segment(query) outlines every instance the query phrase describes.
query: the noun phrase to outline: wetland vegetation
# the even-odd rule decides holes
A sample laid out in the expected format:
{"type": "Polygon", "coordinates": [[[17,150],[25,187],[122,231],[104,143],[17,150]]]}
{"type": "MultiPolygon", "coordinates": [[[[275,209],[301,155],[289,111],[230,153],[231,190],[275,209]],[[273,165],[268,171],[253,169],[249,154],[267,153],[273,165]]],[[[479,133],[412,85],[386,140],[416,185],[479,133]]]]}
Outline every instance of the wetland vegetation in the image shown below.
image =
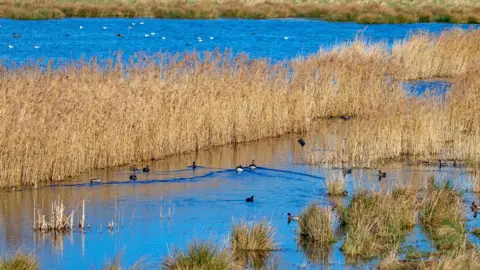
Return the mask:
{"type": "Polygon", "coordinates": [[[474,0],[431,0],[425,1],[417,0],[413,1],[395,0],[354,1],[346,0],[311,0],[305,1],[285,0],[275,0],[271,1],[257,0],[240,1],[236,0],[203,0],[185,1],[179,0],[167,1],[145,0],[140,1],[134,0],[123,1],[117,0],[100,1],[92,0],[83,0],[79,1],[63,0],[38,1],[28,0],[15,1],[11,0],[1,0],[0,5],[0,16],[15,19],[53,19],[75,17],[138,17],[208,19],[223,17],[231,17],[253,19],[278,18],[317,18],[329,21],[355,21],[361,23],[403,23],[424,22],[465,23],[480,23],[480,4],[474,0]]]}
{"type": "MultiPolygon", "coordinates": [[[[26,189],[19,192],[1,192],[28,210],[27,217],[32,213],[29,202],[33,201],[33,238],[51,236],[56,241],[65,235],[79,232],[83,255],[86,234],[103,234],[101,222],[96,226],[85,223],[86,199],[114,201],[114,205],[99,214],[108,218],[108,237],[124,229],[124,210],[119,203],[132,207],[116,197],[132,191],[135,197],[147,194],[139,215],[146,219],[149,205],[155,212],[156,222],[169,224],[162,233],[168,234],[177,215],[183,215],[182,224],[196,223],[208,226],[211,219],[217,219],[228,231],[224,246],[220,241],[188,240],[190,227],[177,233],[186,244],[185,248],[175,248],[152,265],[144,266],[142,258],[130,268],[201,269],[278,269],[274,254],[280,251],[282,243],[276,240],[280,222],[274,223],[263,212],[261,217],[226,221],[219,216],[228,213],[228,218],[257,213],[255,208],[268,206],[267,211],[280,211],[281,217],[272,215],[272,219],[284,221],[282,240],[291,237],[310,262],[333,265],[328,259],[330,253],[340,249],[346,261],[384,269],[474,269],[480,267],[477,247],[469,237],[478,234],[478,229],[469,231],[464,192],[449,179],[434,179],[418,183],[403,180],[382,168],[391,163],[434,165],[432,171],[453,168],[468,176],[471,182],[468,200],[475,200],[479,187],[478,170],[480,162],[480,91],[480,30],[462,30],[454,29],[437,34],[418,32],[390,46],[383,42],[371,43],[359,36],[353,41],[312,55],[281,61],[251,58],[246,54],[235,54],[228,50],[178,53],[138,53],[126,60],[119,51],[113,58],[72,61],[38,61],[25,64],[4,63],[0,67],[0,150],[0,188],[7,190],[26,189]],[[197,159],[198,152],[233,145],[234,150],[239,144],[290,135],[305,164],[310,170],[328,169],[326,179],[314,174],[264,167],[261,163],[239,170],[203,166],[197,159]],[[99,170],[166,159],[183,154],[193,155],[199,166],[163,171],[148,167],[144,170],[120,171],[121,180],[136,175],[131,181],[104,181],[89,174],[99,170]],[[175,185],[183,185],[181,190],[188,190],[213,175],[233,180],[224,190],[215,182],[208,182],[214,187],[181,202],[178,210],[169,200],[167,217],[163,213],[164,196],[189,197],[189,193],[175,193],[175,185]],[[439,78],[450,81],[452,85],[446,92],[429,91],[413,96],[401,84],[406,81],[439,78]],[[50,196],[41,197],[41,206],[37,205],[42,184],[65,181],[87,173],[91,183],[57,187],[69,203],[50,196]],[[433,247],[424,252],[403,244],[416,227],[423,231],[433,247]],[[358,185],[351,179],[369,170],[375,183],[368,187],[358,185]],[[154,183],[161,185],[161,196],[151,196],[150,189],[140,186],[154,183]],[[104,189],[118,185],[112,194],[104,194],[104,189]],[[262,183],[257,179],[274,179],[278,182],[262,183]],[[288,214],[303,208],[298,217],[288,214]],[[43,204],[51,205],[51,215],[43,204]],[[244,201],[246,191],[252,199],[244,201]],[[77,228],[74,218],[82,220],[77,228]],[[285,204],[281,210],[277,200],[285,204]],[[314,186],[322,180],[323,186],[314,186]],[[227,188],[230,193],[222,197],[227,188]]],[[[39,269],[39,263],[35,257],[20,253],[0,259],[0,269],[39,269]]],[[[0,222],[13,230],[19,225],[8,222],[10,206],[5,200],[0,206],[0,222]]],[[[68,7],[72,2],[36,2],[22,7],[34,13],[38,5],[68,7]]],[[[122,269],[121,255],[105,264],[105,269],[122,269]]],[[[297,7],[304,5],[337,5],[329,2],[288,4],[297,7]]],[[[129,208],[131,219],[128,226],[133,232],[136,211],[129,208]]],[[[143,3],[124,2],[136,9],[143,3]]],[[[473,202],[471,209],[476,219],[478,209],[473,202]]],[[[98,2],[79,5],[102,7],[98,2]]],[[[369,7],[386,8],[373,1],[369,7]]],[[[246,2],[241,5],[259,5],[263,3],[246,2]]],[[[199,9],[198,3],[183,3],[199,9]]],[[[410,7],[400,2],[406,13],[410,7]]],[[[154,16],[145,9],[143,15],[154,16]]],[[[155,235],[160,228],[152,226],[155,235]]]]}

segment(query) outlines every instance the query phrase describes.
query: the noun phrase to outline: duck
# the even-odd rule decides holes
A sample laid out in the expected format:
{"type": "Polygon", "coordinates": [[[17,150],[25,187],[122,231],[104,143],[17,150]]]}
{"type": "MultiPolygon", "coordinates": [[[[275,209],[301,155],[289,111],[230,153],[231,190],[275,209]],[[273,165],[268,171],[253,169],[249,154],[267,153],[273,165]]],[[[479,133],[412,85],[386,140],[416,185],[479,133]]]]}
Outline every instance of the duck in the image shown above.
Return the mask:
{"type": "Polygon", "coordinates": [[[253,170],[257,168],[255,164],[255,160],[252,160],[252,162],[249,166],[248,165],[249,169],[253,170]]]}
{"type": "Polygon", "coordinates": [[[289,222],[293,220],[295,220],[295,221],[300,219],[300,217],[296,216],[292,216],[291,213],[287,213],[288,219],[289,222]]]}
{"type": "Polygon", "coordinates": [[[135,172],[140,170],[134,165],[130,167],[130,171],[135,172]]]}
{"type": "Polygon", "coordinates": [[[346,190],[343,191],[343,196],[348,196],[348,191],[346,190]]]}
{"type": "Polygon", "coordinates": [[[137,180],[137,177],[135,173],[132,173],[129,177],[129,179],[134,181],[137,180]]]}
{"type": "Polygon", "coordinates": [[[386,172],[382,172],[380,169],[378,172],[378,177],[381,178],[385,178],[386,176],[386,172]]]}
{"type": "Polygon", "coordinates": [[[121,38],[125,37],[122,35],[124,34],[119,33],[116,35],[121,38]]]}
{"type": "Polygon", "coordinates": [[[350,168],[344,168],[346,167],[342,168],[342,171],[343,175],[351,174],[352,173],[352,169],[350,168]]]}
{"type": "Polygon", "coordinates": [[[18,33],[13,33],[13,38],[19,38],[22,36],[18,34],[16,34],[18,33]]]}
{"type": "Polygon", "coordinates": [[[101,178],[94,178],[90,179],[90,182],[91,184],[96,183],[100,183],[101,182],[101,178]]]}
{"type": "Polygon", "coordinates": [[[244,170],[242,166],[243,165],[238,165],[240,166],[237,166],[235,170],[238,172],[242,172],[244,170]]]}
{"type": "Polygon", "coordinates": [[[438,160],[439,167],[440,169],[444,166],[447,165],[441,161],[441,159],[438,160]]]}
{"type": "Polygon", "coordinates": [[[453,165],[453,167],[457,167],[458,166],[456,160],[454,160],[453,165]]]}
{"type": "Polygon", "coordinates": [[[192,164],[192,166],[191,166],[194,171],[197,167],[195,160],[192,164]]]}
{"type": "Polygon", "coordinates": [[[301,137],[298,141],[298,142],[302,147],[305,146],[306,143],[304,139],[302,138],[301,137]]]}
{"type": "Polygon", "coordinates": [[[474,203],[476,202],[472,202],[471,206],[471,210],[472,212],[477,211],[479,207],[474,203]]]}
{"type": "Polygon", "coordinates": [[[345,121],[347,121],[353,118],[351,117],[353,116],[348,115],[344,115],[340,117],[342,118],[341,119],[345,121]]]}
{"type": "Polygon", "coordinates": [[[254,196],[253,196],[246,198],[246,202],[253,202],[254,200],[254,196]]]}
{"type": "Polygon", "coordinates": [[[142,170],[144,173],[148,173],[150,170],[149,165],[145,165],[147,166],[142,169],[142,170]]]}
{"type": "Polygon", "coordinates": [[[83,29],[83,25],[82,27],[80,24],[79,29],[83,29]]]}

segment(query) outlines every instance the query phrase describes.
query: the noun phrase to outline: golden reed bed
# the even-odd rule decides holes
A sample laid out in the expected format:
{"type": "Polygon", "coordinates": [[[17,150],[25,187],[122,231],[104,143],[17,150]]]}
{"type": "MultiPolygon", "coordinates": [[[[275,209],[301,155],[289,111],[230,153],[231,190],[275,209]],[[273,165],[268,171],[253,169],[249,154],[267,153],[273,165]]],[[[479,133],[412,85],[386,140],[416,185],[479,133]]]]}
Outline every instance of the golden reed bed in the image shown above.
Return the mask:
{"type": "Polygon", "coordinates": [[[480,23],[480,3],[475,0],[416,0],[412,1],[402,0],[315,0],[311,1],[277,0],[267,1],[263,0],[253,1],[228,0],[224,1],[204,0],[183,1],[179,0],[168,1],[150,0],[106,0],[102,1],[94,0],[83,0],[79,1],[67,0],[0,0],[0,17],[4,17],[16,19],[52,19],[70,17],[141,17],[174,18],[208,19],[223,17],[232,17],[253,19],[274,18],[291,18],[295,17],[318,18],[331,21],[354,21],[362,23],[401,23],[424,22],[467,23],[480,23]]]}
{"type": "MultiPolygon", "coordinates": [[[[453,147],[456,160],[480,161],[480,107],[479,103],[480,73],[476,59],[480,59],[480,30],[463,31],[455,30],[443,33],[437,38],[427,33],[419,33],[404,41],[394,45],[392,52],[388,51],[383,44],[368,44],[360,39],[327,52],[319,52],[312,56],[272,64],[264,59],[249,59],[247,55],[232,56],[228,51],[205,52],[200,59],[200,53],[143,55],[139,54],[126,65],[102,63],[94,59],[86,62],[65,64],[60,68],[43,69],[38,65],[28,65],[18,68],[0,67],[0,161],[0,186],[4,188],[25,184],[31,185],[43,181],[59,181],[89,169],[120,165],[142,160],[160,159],[170,155],[282,135],[287,133],[307,131],[316,125],[317,119],[343,115],[354,115],[348,141],[348,162],[362,165],[409,156],[414,159],[436,160],[444,147],[453,147]],[[402,79],[432,78],[440,76],[451,78],[455,87],[442,99],[434,97],[410,98],[397,80],[402,79]]],[[[117,60],[123,62],[120,54],[117,60]]]]}

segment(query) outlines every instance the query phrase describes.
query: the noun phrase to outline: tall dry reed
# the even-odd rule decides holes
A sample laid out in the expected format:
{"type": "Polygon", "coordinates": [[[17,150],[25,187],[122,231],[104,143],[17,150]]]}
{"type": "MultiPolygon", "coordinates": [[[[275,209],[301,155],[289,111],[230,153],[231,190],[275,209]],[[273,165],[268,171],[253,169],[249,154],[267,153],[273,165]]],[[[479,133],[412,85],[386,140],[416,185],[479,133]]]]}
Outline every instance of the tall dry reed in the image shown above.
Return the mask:
{"type": "MultiPolygon", "coordinates": [[[[365,164],[408,156],[418,159],[434,159],[447,150],[448,157],[476,162],[480,161],[480,148],[476,142],[480,136],[478,103],[474,102],[480,82],[474,71],[453,67],[449,74],[455,77],[455,88],[444,98],[411,98],[393,77],[400,77],[416,63],[398,61],[398,53],[390,53],[384,43],[370,44],[360,39],[350,44],[345,44],[327,52],[321,51],[309,57],[274,63],[266,59],[252,59],[242,54],[234,56],[228,51],[218,51],[199,53],[143,55],[138,54],[128,61],[119,54],[117,59],[84,61],[54,65],[28,65],[21,67],[0,66],[0,133],[3,137],[0,141],[0,187],[8,187],[45,181],[59,181],[89,169],[120,165],[143,160],[160,159],[167,156],[220,146],[278,136],[288,133],[308,131],[322,119],[340,116],[353,116],[346,137],[346,151],[340,151],[344,138],[335,136],[332,159],[365,164]]],[[[452,54],[443,49],[434,56],[446,65],[458,57],[471,64],[477,55],[452,54]]],[[[480,36],[480,29],[460,33],[454,31],[443,33],[439,40],[449,35],[480,36]]],[[[420,33],[411,38],[412,42],[431,44],[432,39],[420,38],[428,34],[420,33]]],[[[477,38],[459,38],[460,46],[472,47],[477,38]]],[[[435,77],[441,72],[433,66],[427,74],[435,77]]],[[[411,78],[422,77],[424,71],[420,70],[411,78]]],[[[430,51],[414,51],[421,57],[430,51]]],[[[312,159],[318,159],[315,152],[312,159]]],[[[429,48],[436,50],[436,45],[429,48]]]]}

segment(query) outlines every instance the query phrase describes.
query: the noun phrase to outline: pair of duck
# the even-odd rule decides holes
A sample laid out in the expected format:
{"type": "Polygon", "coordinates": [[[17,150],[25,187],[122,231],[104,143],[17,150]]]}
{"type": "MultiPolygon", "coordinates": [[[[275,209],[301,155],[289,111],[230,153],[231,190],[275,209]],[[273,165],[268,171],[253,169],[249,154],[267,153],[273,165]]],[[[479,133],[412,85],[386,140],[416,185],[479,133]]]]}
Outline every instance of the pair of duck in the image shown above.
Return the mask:
{"type": "MultiPolygon", "coordinates": [[[[132,170],[133,174],[136,174],[134,173],[141,170],[135,166],[131,166],[130,169],[131,172],[132,170]]],[[[150,172],[150,170],[149,165],[146,165],[143,169],[142,167],[142,172],[146,173],[150,172]]]]}
{"type": "MultiPolygon", "coordinates": [[[[247,167],[251,170],[253,170],[257,168],[257,166],[255,164],[255,160],[252,160],[252,163],[247,167]]],[[[241,165],[240,165],[236,167],[235,170],[235,171],[240,172],[244,171],[244,167],[241,165]]]]}

